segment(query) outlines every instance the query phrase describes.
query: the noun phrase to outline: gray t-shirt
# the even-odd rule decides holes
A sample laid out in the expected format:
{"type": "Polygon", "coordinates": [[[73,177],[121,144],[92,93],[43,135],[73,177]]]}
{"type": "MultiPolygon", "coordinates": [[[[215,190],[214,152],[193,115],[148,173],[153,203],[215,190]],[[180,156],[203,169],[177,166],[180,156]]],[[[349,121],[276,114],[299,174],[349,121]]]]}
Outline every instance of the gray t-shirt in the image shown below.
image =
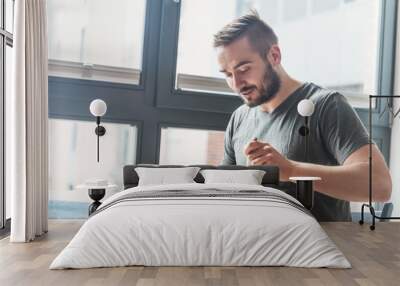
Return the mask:
{"type": "MultiPolygon", "coordinates": [[[[305,139],[300,135],[298,130],[304,123],[304,118],[298,114],[297,105],[301,100],[307,98],[312,100],[315,105],[315,110],[310,119],[309,152],[307,162],[317,164],[334,166],[343,164],[347,157],[355,151],[369,142],[367,131],[354,110],[343,95],[322,88],[312,83],[305,83],[292,94],[271,113],[263,112],[259,106],[251,108],[246,105],[240,106],[232,115],[225,134],[225,151],[223,164],[230,165],[246,165],[246,157],[244,153],[244,146],[254,138],[270,144],[283,155],[289,159],[304,162],[305,158],[305,139]]],[[[341,200],[316,192],[313,210],[314,216],[321,221],[351,221],[349,202],[341,200]]]]}

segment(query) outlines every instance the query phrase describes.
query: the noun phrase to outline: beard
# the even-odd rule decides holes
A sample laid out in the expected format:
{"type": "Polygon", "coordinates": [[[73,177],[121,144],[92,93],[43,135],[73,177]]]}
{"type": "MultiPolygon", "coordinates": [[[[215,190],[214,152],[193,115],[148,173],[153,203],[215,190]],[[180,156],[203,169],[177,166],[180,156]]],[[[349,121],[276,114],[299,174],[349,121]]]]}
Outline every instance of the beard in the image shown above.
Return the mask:
{"type": "Polygon", "coordinates": [[[252,101],[247,101],[243,99],[245,104],[251,107],[255,107],[267,102],[275,97],[281,86],[281,80],[278,74],[273,69],[270,63],[268,61],[266,64],[266,69],[263,78],[261,85],[260,83],[261,88],[257,88],[256,86],[249,86],[242,88],[241,92],[251,89],[255,88],[258,92],[259,96],[252,101]]]}

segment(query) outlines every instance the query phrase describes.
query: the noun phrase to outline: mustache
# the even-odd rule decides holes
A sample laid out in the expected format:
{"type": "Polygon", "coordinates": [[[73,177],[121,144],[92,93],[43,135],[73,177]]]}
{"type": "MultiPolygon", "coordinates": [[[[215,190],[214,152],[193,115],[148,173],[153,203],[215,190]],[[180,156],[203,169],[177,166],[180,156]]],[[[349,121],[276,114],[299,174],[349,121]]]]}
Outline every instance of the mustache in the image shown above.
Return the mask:
{"type": "Polygon", "coordinates": [[[246,86],[240,89],[240,93],[244,93],[250,90],[258,88],[254,85],[251,86],[246,86]]]}

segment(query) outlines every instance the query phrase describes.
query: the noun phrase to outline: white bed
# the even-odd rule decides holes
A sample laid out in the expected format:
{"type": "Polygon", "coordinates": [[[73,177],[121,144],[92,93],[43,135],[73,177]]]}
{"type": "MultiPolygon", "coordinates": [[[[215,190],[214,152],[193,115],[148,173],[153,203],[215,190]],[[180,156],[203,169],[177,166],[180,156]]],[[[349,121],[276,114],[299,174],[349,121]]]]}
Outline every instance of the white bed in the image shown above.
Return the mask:
{"type": "Polygon", "coordinates": [[[136,265],[155,266],[269,266],[351,268],[350,264],[313,217],[293,203],[300,204],[295,199],[279,190],[262,186],[231,184],[203,184],[193,183],[136,187],[118,193],[104,201],[97,213],[87,220],[72,240],[50,265],[50,269],[103,267],[136,265]],[[204,193],[209,192],[236,192],[252,194],[251,190],[264,192],[269,196],[284,199],[267,199],[249,196],[228,196],[224,197],[212,196],[195,197],[179,195],[171,197],[120,199],[148,192],[162,192],[175,190],[204,193]]]}

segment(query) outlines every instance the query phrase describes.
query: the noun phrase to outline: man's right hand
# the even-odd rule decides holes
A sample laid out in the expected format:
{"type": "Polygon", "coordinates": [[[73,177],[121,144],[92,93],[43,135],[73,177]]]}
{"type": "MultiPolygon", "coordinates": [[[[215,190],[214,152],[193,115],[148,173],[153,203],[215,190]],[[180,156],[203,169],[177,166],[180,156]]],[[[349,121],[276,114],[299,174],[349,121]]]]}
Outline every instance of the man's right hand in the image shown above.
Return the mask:
{"type": "Polygon", "coordinates": [[[280,171],[280,175],[282,180],[288,180],[291,175],[292,175],[294,167],[294,162],[288,159],[281,154],[270,144],[261,142],[257,140],[253,140],[246,145],[244,149],[244,153],[247,157],[250,163],[249,165],[271,165],[278,166],[280,171]]]}

